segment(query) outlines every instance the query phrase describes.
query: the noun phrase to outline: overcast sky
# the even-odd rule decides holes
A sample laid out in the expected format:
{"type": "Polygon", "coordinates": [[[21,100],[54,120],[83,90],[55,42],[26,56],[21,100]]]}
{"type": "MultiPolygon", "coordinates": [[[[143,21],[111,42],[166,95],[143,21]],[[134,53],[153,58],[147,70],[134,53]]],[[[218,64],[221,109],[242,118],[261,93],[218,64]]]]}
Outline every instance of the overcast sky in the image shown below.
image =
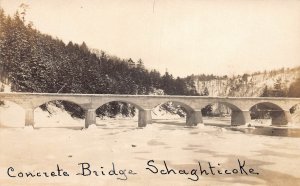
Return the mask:
{"type": "Polygon", "coordinates": [[[176,76],[183,76],[203,73],[208,74],[227,75],[247,73],[284,67],[291,67],[300,65],[300,1],[284,0],[231,0],[224,1],[211,0],[99,0],[0,0],[0,5],[7,13],[13,14],[21,3],[29,4],[29,8],[26,17],[26,21],[32,21],[36,28],[42,32],[59,38],[66,42],[72,41],[78,43],[85,41],[90,48],[97,48],[122,58],[131,58],[135,60],[142,58],[147,68],[156,69],[163,73],[167,70],[176,76]]]}

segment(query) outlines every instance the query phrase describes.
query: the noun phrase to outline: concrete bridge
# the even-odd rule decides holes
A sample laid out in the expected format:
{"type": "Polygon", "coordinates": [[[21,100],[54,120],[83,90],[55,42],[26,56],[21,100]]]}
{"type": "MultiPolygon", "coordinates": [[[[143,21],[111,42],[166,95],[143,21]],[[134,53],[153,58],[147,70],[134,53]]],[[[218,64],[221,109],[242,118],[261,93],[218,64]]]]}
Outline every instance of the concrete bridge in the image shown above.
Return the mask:
{"type": "Polygon", "coordinates": [[[128,103],[134,106],[139,110],[138,117],[138,127],[144,127],[148,124],[152,124],[151,110],[155,107],[163,103],[172,102],[180,105],[185,108],[187,112],[186,123],[189,126],[193,126],[203,122],[202,118],[201,109],[206,107],[208,105],[218,103],[225,105],[232,110],[231,119],[231,125],[243,125],[250,122],[250,109],[256,105],[263,105],[272,110],[272,125],[283,125],[288,124],[291,120],[290,108],[300,103],[300,98],[249,97],[217,97],[195,96],[172,96],[150,95],[139,95],[91,94],[67,94],[45,93],[0,93],[0,101],[9,101],[14,102],[25,109],[25,126],[34,125],[34,109],[48,102],[57,100],[66,101],[76,104],[84,110],[86,115],[85,120],[85,128],[92,124],[96,123],[96,109],[107,103],[115,101],[128,103]]]}

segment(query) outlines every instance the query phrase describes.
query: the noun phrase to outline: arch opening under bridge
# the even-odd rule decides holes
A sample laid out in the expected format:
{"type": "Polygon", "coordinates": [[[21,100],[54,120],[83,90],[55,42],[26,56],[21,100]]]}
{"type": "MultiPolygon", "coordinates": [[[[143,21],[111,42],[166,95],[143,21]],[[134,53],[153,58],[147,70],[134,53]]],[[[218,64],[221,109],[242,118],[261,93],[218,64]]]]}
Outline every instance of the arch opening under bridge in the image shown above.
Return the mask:
{"type": "Polygon", "coordinates": [[[274,103],[270,102],[261,102],[254,104],[250,109],[251,115],[250,115],[252,120],[257,120],[261,122],[262,123],[273,125],[286,125],[291,122],[291,115],[290,110],[285,110],[280,106],[274,103]],[[266,122],[269,120],[271,122],[266,122]]]}
{"type": "Polygon", "coordinates": [[[153,117],[157,122],[162,123],[168,125],[181,125],[194,126],[198,124],[198,123],[202,123],[202,118],[200,114],[200,118],[195,118],[195,112],[196,112],[192,107],[187,104],[180,101],[173,101],[171,98],[170,101],[164,101],[157,105],[152,108],[152,112],[151,112],[153,117]],[[181,118],[183,119],[181,120],[177,120],[181,118]],[[176,123],[175,121],[176,118],[176,123]]]}
{"type": "Polygon", "coordinates": [[[0,100],[0,127],[13,127],[15,128],[24,127],[25,123],[25,109],[19,104],[15,102],[6,100],[4,99],[5,100],[0,100]]]}
{"type": "Polygon", "coordinates": [[[38,128],[45,127],[67,127],[82,128],[84,127],[85,111],[82,107],[82,106],[72,101],[66,100],[57,100],[51,99],[53,100],[40,104],[42,105],[36,106],[33,110],[33,119],[34,127],[38,128]]]}
{"type": "MultiPolygon", "coordinates": [[[[107,123],[106,118],[114,118],[115,120],[119,120],[122,123],[127,123],[124,121],[128,119],[124,119],[130,117],[130,121],[134,121],[136,117],[135,116],[141,112],[142,108],[142,107],[136,104],[129,101],[119,100],[115,100],[111,101],[105,102],[103,104],[96,106],[96,108],[94,112],[95,116],[92,120],[96,121],[94,123],[99,126],[104,126],[111,125],[113,124],[108,122],[107,123]]],[[[119,125],[120,128],[124,125],[119,125]]],[[[108,126],[111,127],[113,126],[108,126]]]]}
{"type": "Polygon", "coordinates": [[[234,126],[248,124],[246,123],[250,122],[250,118],[249,111],[245,110],[243,110],[236,105],[232,103],[224,101],[216,101],[209,103],[201,109],[203,115],[205,119],[205,123],[214,124],[222,123],[229,124],[234,126]]]}

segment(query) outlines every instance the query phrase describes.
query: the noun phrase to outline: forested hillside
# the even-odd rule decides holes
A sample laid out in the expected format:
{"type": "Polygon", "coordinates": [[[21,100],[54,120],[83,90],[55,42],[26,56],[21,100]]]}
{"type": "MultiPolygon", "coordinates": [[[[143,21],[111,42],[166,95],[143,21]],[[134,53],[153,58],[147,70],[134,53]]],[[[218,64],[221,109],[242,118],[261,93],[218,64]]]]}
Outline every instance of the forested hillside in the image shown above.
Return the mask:
{"type": "MultiPolygon", "coordinates": [[[[142,59],[135,62],[131,59],[121,59],[115,56],[110,55],[103,51],[94,50],[90,50],[86,43],[79,44],[70,42],[66,44],[61,40],[42,33],[35,29],[32,24],[26,24],[23,18],[18,12],[12,17],[6,15],[4,11],[0,9],[0,79],[2,83],[2,92],[4,88],[4,84],[10,84],[12,92],[33,92],[64,93],[101,94],[158,94],[181,95],[198,95],[194,85],[194,81],[190,78],[174,78],[169,72],[162,75],[157,71],[153,70],[150,71],[145,68],[142,59]]],[[[107,107],[114,107],[113,114],[124,113],[127,115],[133,114],[127,104],[121,104],[112,103],[107,107]]],[[[99,114],[105,114],[104,111],[99,111],[99,114]]]]}

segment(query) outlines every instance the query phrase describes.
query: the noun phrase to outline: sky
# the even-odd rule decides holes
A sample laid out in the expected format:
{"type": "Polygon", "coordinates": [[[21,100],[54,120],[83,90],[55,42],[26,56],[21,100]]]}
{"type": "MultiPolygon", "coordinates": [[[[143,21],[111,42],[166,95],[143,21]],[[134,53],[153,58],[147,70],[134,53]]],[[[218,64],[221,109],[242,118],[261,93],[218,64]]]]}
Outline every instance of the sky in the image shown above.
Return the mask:
{"type": "Polygon", "coordinates": [[[182,77],[193,74],[233,75],[300,65],[300,0],[168,0],[0,0],[0,6],[9,14],[13,14],[18,8],[21,3],[29,4],[25,19],[28,23],[30,20],[39,31],[61,39],[66,43],[70,41],[78,43],[86,42],[89,48],[93,48],[103,50],[110,54],[123,58],[131,58],[136,61],[141,58],[148,69],[157,69],[163,74],[166,70],[176,76],[182,77]]]}

